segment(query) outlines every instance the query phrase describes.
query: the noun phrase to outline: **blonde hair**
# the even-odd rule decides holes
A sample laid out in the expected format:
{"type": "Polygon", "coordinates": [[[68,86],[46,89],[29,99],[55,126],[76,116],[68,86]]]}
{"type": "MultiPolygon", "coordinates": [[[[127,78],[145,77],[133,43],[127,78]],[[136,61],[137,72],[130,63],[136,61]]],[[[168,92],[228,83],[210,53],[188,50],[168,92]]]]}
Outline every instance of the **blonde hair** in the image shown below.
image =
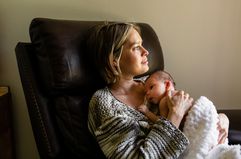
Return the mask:
{"type": "Polygon", "coordinates": [[[96,26],[94,31],[92,35],[90,37],[91,42],[91,46],[90,46],[93,51],[95,57],[94,58],[96,67],[98,68],[101,75],[107,83],[108,84],[115,83],[118,79],[121,73],[121,70],[119,66],[119,62],[123,50],[123,46],[126,41],[130,31],[132,27],[133,28],[140,34],[140,29],[137,25],[130,23],[126,23],[121,22],[117,23],[108,23],[96,26]],[[117,66],[113,66],[113,62],[115,59],[117,66]]]}

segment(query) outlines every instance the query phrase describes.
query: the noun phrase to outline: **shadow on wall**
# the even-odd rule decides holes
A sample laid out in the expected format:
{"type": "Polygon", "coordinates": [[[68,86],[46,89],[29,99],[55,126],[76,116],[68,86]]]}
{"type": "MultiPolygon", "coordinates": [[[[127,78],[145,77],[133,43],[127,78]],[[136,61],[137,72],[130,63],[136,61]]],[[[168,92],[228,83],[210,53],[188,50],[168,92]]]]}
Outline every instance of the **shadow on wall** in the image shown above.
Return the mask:
{"type": "MultiPolygon", "coordinates": [[[[28,28],[30,23],[32,19],[38,17],[58,19],[75,20],[98,21],[98,20],[103,21],[125,21],[130,20],[131,17],[125,17],[122,15],[117,15],[114,13],[110,13],[109,8],[106,2],[97,2],[98,7],[94,7],[86,2],[86,3],[81,2],[71,3],[67,3],[61,2],[63,3],[43,2],[34,2],[31,1],[23,3],[15,3],[9,2],[8,9],[3,9],[7,7],[3,7],[0,12],[2,16],[5,15],[4,17],[0,17],[0,63],[0,75],[5,73],[5,78],[4,76],[5,81],[9,81],[10,77],[6,77],[10,75],[12,80],[16,74],[14,75],[12,71],[6,72],[7,69],[11,69],[8,67],[11,66],[12,70],[14,65],[10,65],[12,63],[15,57],[14,53],[14,49],[18,41],[29,41],[29,37],[28,28]],[[7,38],[8,42],[6,43],[6,39],[7,38]],[[7,51],[10,54],[6,54],[7,51]],[[5,37],[4,34],[7,36],[5,37]],[[5,32],[8,31],[8,33],[5,32]]],[[[2,6],[7,4],[7,3],[2,6]]]]}

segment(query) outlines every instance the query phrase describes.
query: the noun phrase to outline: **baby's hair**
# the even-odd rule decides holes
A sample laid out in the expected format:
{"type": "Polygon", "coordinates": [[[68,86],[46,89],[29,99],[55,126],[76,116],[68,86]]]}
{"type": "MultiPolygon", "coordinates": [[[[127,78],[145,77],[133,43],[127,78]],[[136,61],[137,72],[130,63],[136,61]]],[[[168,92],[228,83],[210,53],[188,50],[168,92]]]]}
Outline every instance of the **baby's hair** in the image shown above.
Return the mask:
{"type": "Polygon", "coordinates": [[[156,76],[158,79],[159,80],[168,80],[172,82],[174,87],[176,86],[176,84],[172,76],[171,75],[171,74],[166,71],[162,70],[158,70],[156,71],[149,76],[146,80],[147,81],[151,76],[156,75],[156,76]]]}

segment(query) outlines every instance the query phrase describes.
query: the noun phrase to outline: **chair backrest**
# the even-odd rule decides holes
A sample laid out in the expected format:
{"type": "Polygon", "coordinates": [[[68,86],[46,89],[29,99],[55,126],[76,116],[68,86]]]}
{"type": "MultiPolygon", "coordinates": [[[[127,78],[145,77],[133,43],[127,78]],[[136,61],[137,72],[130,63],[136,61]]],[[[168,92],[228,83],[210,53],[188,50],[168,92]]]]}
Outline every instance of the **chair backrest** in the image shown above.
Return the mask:
{"type": "MultiPolygon", "coordinates": [[[[98,75],[96,70],[93,66],[91,58],[86,48],[86,39],[90,33],[90,29],[95,25],[105,23],[101,21],[78,21],[41,18],[36,18],[32,20],[30,27],[30,34],[31,42],[27,43],[19,42],[15,48],[19,71],[34,135],[38,150],[41,158],[48,159],[67,158],[71,159],[80,158],[83,156],[90,156],[87,158],[104,158],[98,146],[89,132],[87,126],[88,104],[93,92],[102,87],[103,87],[103,81],[98,75]]],[[[145,75],[149,74],[157,69],[163,69],[164,65],[162,51],[157,35],[150,25],[143,23],[138,23],[141,29],[144,47],[149,51],[149,62],[150,70],[145,75]]]]}

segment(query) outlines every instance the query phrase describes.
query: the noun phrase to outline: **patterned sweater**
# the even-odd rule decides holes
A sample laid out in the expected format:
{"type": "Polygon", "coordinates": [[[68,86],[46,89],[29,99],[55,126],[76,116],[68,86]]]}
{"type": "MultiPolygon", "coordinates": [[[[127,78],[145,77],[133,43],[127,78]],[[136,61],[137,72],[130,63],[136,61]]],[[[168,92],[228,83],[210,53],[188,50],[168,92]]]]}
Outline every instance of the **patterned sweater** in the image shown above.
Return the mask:
{"type": "Polygon", "coordinates": [[[106,88],[96,91],[91,100],[89,106],[88,122],[88,126],[90,131],[97,141],[106,157],[116,159],[156,159],[169,158],[167,159],[177,158],[186,148],[189,142],[185,135],[170,122],[161,117],[156,123],[150,123],[146,117],[141,113],[129,106],[121,102],[115,98],[107,87],[106,88]]]}

